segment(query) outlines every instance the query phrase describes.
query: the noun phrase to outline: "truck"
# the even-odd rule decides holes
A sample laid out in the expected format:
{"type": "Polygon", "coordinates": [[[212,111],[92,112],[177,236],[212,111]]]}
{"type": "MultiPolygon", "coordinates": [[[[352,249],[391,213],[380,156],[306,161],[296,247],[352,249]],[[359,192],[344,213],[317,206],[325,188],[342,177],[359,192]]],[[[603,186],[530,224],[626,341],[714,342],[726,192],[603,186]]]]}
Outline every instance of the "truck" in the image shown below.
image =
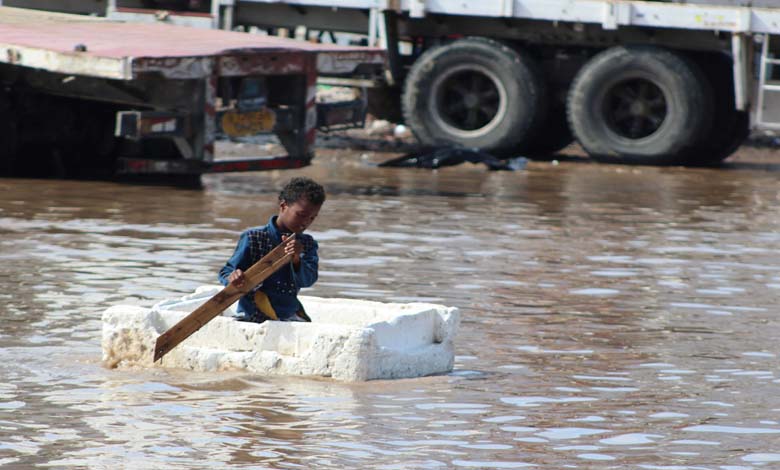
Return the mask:
{"type": "Polygon", "coordinates": [[[309,164],[314,155],[316,129],[353,125],[363,120],[365,105],[360,99],[324,104],[316,102],[316,80],[320,73],[353,79],[381,74],[385,62],[383,50],[318,44],[214,29],[200,30],[183,26],[118,21],[114,19],[0,6],[0,173],[7,175],[27,174],[60,176],[125,175],[162,175],[176,182],[196,184],[203,173],[298,168],[309,164]],[[219,135],[238,138],[272,133],[285,151],[278,154],[239,159],[218,158],[214,143],[219,135]]]}
{"type": "Polygon", "coordinates": [[[387,50],[387,68],[383,80],[368,90],[369,111],[379,117],[404,120],[422,145],[461,145],[506,155],[542,156],[552,154],[576,140],[593,160],[610,163],[706,165],[717,164],[732,154],[752,131],[774,132],[780,128],[780,75],[777,71],[780,36],[780,7],[772,0],[693,0],[685,3],[623,0],[338,0],[211,0],[133,0],[77,1],[15,0],[44,8],[73,8],[88,13],[145,22],[177,22],[211,28],[276,30],[302,28],[321,37],[334,31],[365,35],[367,44],[387,50]]]}

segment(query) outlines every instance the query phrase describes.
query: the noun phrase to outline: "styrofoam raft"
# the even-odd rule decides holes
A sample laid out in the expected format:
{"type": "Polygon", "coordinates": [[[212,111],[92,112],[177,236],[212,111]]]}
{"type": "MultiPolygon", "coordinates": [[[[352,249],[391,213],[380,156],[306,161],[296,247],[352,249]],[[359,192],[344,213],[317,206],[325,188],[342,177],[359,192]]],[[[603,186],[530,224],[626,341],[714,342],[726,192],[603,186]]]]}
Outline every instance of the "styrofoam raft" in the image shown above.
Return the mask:
{"type": "MultiPolygon", "coordinates": [[[[161,366],[183,368],[201,371],[235,369],[243,369],[254,373],[270,375],[323,376],[346,381],[415,377],[452,371],[454,357],[453,340],[460,321],[458,308],[425,303],[387,303],[359,300],[300,296],[301,300],[313,323],[268,321],[262,324],[239,322],[229,317],[235,314],[235,304],[222,315],[212,320],[166,355],[161,362],[161,366]]],[[[151,366],[155,341],[163,333],[220,290],[219,286],[203,286],[192,294],[177,300],[161,302],[150,309],[133,306],[112,306],[103,313],[103,362],[112,367],[122,363],[151,366]]]]}

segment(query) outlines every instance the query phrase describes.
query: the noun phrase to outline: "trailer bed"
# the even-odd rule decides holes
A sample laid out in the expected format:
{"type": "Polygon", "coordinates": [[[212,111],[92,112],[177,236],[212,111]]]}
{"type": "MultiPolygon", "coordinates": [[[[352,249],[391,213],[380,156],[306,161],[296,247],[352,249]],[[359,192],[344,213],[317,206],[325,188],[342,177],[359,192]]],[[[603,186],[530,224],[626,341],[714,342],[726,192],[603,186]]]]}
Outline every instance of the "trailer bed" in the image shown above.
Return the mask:
{"type": "Polygon", "coordinates": [[[61,73],[122,80],[131,80],[146,72],[174,70],[175,78],[200,78],[210,75],[208,67],[198,66],[200,59],[216,58],[238,54],[243,56],[267,53],[289,53],[316,54],[318,72],[329,74],[349,74],[362,65],[381,69],[385,53],[379,48],[361,48],[311,43],[276,37],[218,30],[204,30],[171,25],[128,23],[85,16],[58,14],[8,7],[0,7],[0,63],[7,63],[61,73]]]}

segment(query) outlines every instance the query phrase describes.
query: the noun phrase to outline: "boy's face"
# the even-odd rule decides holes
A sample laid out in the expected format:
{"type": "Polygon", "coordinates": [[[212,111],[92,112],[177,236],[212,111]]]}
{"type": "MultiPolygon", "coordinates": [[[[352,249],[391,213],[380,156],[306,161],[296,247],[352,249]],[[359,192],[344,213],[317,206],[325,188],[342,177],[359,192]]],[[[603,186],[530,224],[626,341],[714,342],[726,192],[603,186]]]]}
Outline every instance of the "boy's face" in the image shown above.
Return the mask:
{"type": "Polygon", "coordinates": [[[289,231],[295,233],[301,233],[308,228],[318,215],[321,205],[316,205],[303,198],[291,204],[287,204],[283,200],[280,204],[280,208],[277,223],[282,231],[289,231]]]}

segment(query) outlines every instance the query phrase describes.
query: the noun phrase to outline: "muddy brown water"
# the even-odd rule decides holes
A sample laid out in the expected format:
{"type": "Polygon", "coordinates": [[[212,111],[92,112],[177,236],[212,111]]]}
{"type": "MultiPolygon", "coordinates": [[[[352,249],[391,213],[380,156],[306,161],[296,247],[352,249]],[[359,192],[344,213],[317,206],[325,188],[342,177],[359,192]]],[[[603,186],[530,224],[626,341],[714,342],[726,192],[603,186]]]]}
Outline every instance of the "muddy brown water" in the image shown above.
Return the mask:
{"type": "Polygon", "coordinates": [[[767,165],[714,169],[636,168],[569,162],[536,162],[523,172],[505,173],[468,165],[436,171],[374,168],[357,154],[325,149],[310,169],[207,177],[204,191],[98,182],[2,179],[0,187],[0,468],[225,468],[292,469],[608,468],[741,470],[780,467],[780,323],[776,298],[780,290],[780,171],[767,165]],[[215,282],[217,270],[231,253],[239,230],[265,222],[274,209],[277,190],[293,173],[310,175],[325,183],[330,197],[311,231],[321,243],[321,277],[309,295],[396,301],[429,301],[460,307],[463,316],[452,374],[415,379],[348,384],[324,379],[272,378],[237,372],[201,373],[160,369],[105,369],[100,362],[101,311],[114,304],[149,305],[215,282]]]}

